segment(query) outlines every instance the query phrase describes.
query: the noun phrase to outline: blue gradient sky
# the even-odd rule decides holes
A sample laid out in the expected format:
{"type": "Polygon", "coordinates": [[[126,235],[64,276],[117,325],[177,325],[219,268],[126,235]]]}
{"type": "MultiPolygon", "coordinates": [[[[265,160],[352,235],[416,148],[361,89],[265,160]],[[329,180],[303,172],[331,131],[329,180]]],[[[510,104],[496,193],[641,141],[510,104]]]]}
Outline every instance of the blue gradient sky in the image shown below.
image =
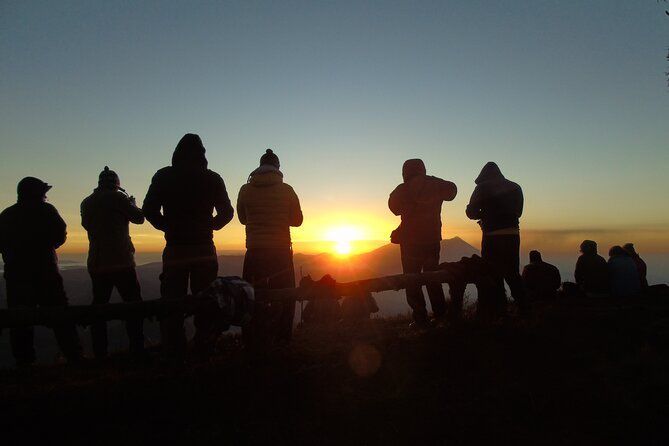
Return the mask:
{"type": "MultiPolygon", "coordinates": [[[[400,168],[405,158],[422,157],[431,173],[457,182],[460,193],[454,203],[444,206],[445,236],[459,234],[472,243],[478,239],[478,227],[464,217],[464,208],[474,186],[473,181],[484,162],[495,159],[507,176],[524,186],[527,209],[522,223],[531,243],[557,249],[587,235],[614,240],[633,237],[647,249],[669,250],[669,177],[669,95],[665,77],[669,22],[656,1],[463,1],[356,1],[179,2],[3,1],[0,5],[0,151],[0,208],[15,202],[15,185],[22,176],[35,175],[54,185],[49,197],[69,222],[70,242],[64,249],[83,249],[85,237],[78,218],[79,201],[95,186],[98,172],[107,164],[118,172],[125,187],[141,201],[154,171],[169,163],[173,148],[183,132],[199,132],[207,148],[210,167],[223,175],[234,203],[238,190],[268,145],[280,155],[285,177],[301,196],[306,226],[294,233],[297,241],[322,240],[329,228],[347,224],[361,229],[364,238],[384,239],[397,221],[386,208],[387,195],[401,179],[400,168]]],[[[236,221],[215,236],[220,248],[243,245],[243,227],[236,221]]],[[[132,230],[139,249],[159,249],[161,235],[147,226],[132,230]]]]}

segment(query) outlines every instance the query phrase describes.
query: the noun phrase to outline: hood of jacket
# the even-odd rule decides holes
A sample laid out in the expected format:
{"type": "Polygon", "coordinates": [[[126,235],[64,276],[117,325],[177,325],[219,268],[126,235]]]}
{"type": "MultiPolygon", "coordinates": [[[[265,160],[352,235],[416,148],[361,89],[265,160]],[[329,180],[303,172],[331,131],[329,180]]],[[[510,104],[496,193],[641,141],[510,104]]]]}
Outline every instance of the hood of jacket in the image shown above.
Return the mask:
{"type": "Polygon", "coordinates": [[[424,163],[421,159],[410,159],[405,161],[402,168],[402,176],[405,183],[409,181],[418,176],[426,176],[426,169],[424,163]]]}
{"type": "Polygon", "coordinates": [[[254,186],[261,187],[265,187],[284,182],[283,181],[283,175],[279,168],[272,165],[263,164],[252,172],[249,176],[248,183],[254,186]]]}
{"type": "Polygon", "coordinates": [[[488,162],[482,169],[479,175],[475,181],[476,184],[480,184],[487,181],[504,179],[505,178],[496,163],[492,162],[488,162]]]}
{"type": "Polygon", "coordinates": [[[195,134],[186,134],[181,138],[174,151],[172,158],[172,166],[175,167],[198,168],[207,169],[208,163],[205,154],[206,151],[199,136],[195,134]]]}

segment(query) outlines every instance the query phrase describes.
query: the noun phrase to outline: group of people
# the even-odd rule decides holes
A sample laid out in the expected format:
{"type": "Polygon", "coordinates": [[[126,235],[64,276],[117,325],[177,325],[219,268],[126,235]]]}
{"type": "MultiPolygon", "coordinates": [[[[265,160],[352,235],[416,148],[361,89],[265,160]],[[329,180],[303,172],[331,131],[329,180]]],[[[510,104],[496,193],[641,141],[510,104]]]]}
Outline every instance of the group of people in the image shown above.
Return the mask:
{"type": "MultiPolygon", "coordinates": [[[[171,165],[161,169],[154,175],[141,209],[123,189],[118,175],[107,167],[100,173],[97,188],[81,202],[81,221],[88,234],[89,250],[87,265],[92,283],[93,305],[109,303],[114,287],[126,303],[143,300],[133,258],[135,250],[129,234],[129,223],[142,224],[145,220],[165,234],[166,245],[162,255],[161,298],[170,299],[201,292],[215,280],[218,274],[218,261],[212,234],[232,221],[234,211],[221,175],[209,169],[204,145],[197,134],[186,134],[179,141],[173,153],[171,165]]],[[[8,308],[58,307],[68,305],[62,278],[58,268],[56,250],[66,241],[66,225],[54,206],[46,202],[46,194],[52,187],[38,178],[26,177],[18,183],[18,202],[0,213],[0,250],[3,256],[8,308]]],[[[278,156],[268,149],[239,192],[236,209],[240,222],[246,226],[246,253],[242,277],[256,288],[283,288],[295,286],[290,226],[301,226],[303,218],[299,200],[293,188],[284,182],[278,156]]],[[[259,306],[251,323],[244,330],[244,338],[248,343],[287,342],[291,339],[295,303],[271,302],[259,306]]],[[[160,319],[162,347],[168,357],[181,358],[187,349],[183,315],[175,314],[160,319]]],[[[10,344],[18,365],[29,365],[35,361],[32,327],[10,329],[10,344]]],[[[69,362],[79,362],[82,357],[80,340],[74,324],[53,327],[60,350],[69,362]]],[[[145,355],[143,322],[140,318],[126,321],[130,353],[141,357],[145,355]]],[[[211,320],[204,315],[194,315],[196,332],[193,342],[196,349],[205,352],[211,339],[211,320]]],[[[94,354],[98,359],[107,356],[107,324],[98,322],[90,326],[94,354]]]]}
{"type": "MultiPolygon", "coordinates": [[[[129,224],[143,224],[145,219],[165,235],[160,293],[164,300],[204,291],[218,276],[218,262],[212,234],[232,221],[234,211],[222,177],[208,168],[205,148],[198,134],[185,134],[173,152],[171,165],[155,172],[141,209],[121,186],[119,176],[107,167],[100,173],[97,187],[81,204],[81,222],[89,237],[88,269],[92,283],[93,305],[109,303],[114,287],[126,303],[143,299],[133,259],[135,250],[129,234],[129,224]]],[[[67,299],[55,252],[66,240],[66,224],[53,206],[45,201],[51,185],[29,176],[18,183],[18,202],[0,213],[0,250],[3,256],[8,308],[58,307],[67,305],[67,299]]],[[[297,194],[283,179],[279,157],[269,148],[238,193],[236,208],[240,223],[246,226],[246,249],[242,278],[256,288],[287,288],[296,287],[290,229],[302,225],[303,215],[297,194]]],[[[505,280],[520,310],[526,310],[529,298],[544,292],[545,288],[558,289],[560,281],[558,269],[543,263],[539,252],[533,251],[530,263],[520,275],[520,235],[519,222],[523,209],[522,187],[504,177],[496,163],[489,162],[483,167],[465,213],[482,227],[482,258],[491,267],[494,287],[503,294],[505,280]]],[[[388,206],[392,213],[401,217],[401,225],[391,233],[391,242],[399,244],[404,273],[416,273],[438,269],[440,253],[442,203],[456,198],[456,184],[427,174],[423,160],[409,159],[402,166],[403,182],[389,195],[388,206]]],[[[607,280],[628,281],[632,274],[629,265],[641,265],[632,247],[614,249],[608,265],[596,253],[594,242],[584,242],[576,273],[576,281],[586,293],[622,289],[607,280]]],[[[243,329],[243,340],[249,345],[285,344],[291,340],[295,307],[295,301],[258,302],[252,319],[243,329]]],[[[167,357],[182,358],[187,348],[182,314],[173,314],[160,319],[162,347],[167,357]]],[[[33,328],[10,329],[11,348],[18,365],[34,363],[33,328]]],[[[52,326],[61,351],[69,362],[81,360],[81,345],[75,325],[52,326]]],[[[430,322],[421,286],[409,286],[405,291],[415,327],[426,327],[430,322]]],[[[194,349],[206,353],[218,334],[208,315],[195,315],[194,349]]],[[[139,318],[125,321],[131,354],[145,356],[143,321],[139,318]]],[[[107,323],[99,321],[91,326],[93,352],[98,359],[107,356],[107,323]]],[[[448,315],[442,284],[430,284],[426,289],[435,319],[448,315]]],[[[450,286],[452,315],[462,311],[464,286],[450,286]]]]}

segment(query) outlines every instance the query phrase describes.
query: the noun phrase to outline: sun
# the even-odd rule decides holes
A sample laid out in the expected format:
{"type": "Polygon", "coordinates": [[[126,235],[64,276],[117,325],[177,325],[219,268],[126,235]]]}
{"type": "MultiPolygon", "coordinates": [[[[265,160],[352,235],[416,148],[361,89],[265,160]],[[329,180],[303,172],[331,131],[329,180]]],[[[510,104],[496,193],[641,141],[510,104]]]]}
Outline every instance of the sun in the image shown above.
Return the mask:
{"type": "Polygon", "coordinates": [[[325,238],[327,241],[332,242],[332,249],[335,254],[341,257],[345,257],[351,254],[353,250],[351,241],[360,240],[362,235],[362,231],[356,227],[348,226],[342,226],[333,228],[327,231],[325,238]]]}
{"type": "Polygon", "coordinates": [[[350,241],[348,241],[342,240],[335,243],[334,249],[337,254],[341,256],[346,256],[350,254],[351,252],[351,245],[350,241]]]}

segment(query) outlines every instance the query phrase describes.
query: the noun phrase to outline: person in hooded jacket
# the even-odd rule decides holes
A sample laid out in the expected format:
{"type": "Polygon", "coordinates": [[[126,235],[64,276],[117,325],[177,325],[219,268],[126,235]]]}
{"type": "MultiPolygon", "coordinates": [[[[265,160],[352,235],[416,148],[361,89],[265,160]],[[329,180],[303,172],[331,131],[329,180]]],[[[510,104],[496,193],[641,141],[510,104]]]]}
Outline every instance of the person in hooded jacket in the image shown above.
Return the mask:
{"type": "MultiPolygon", "coordinates": [[[[17,203],[4,210],[0,215],[0,251],[3,256],[8,308],[63,307],[68,305],[67,299],[59,269],[56,251],[66,240],[66,224],[54,206],[46,202],[46,193],[52,187],[38,178],[26,177],[19,182],[17,187],[18,197],[17,203]]],[[[12,352],[18,366],[31,365],[36,359],[34,345],[34,327],[12,328],[9,333],[12,352]]],[[[64,324],[53,327],[58,345],[68,362],[78,362],[81,358],[81,348],[77,331],[73,324],[64,324]]]]}
{"type": "MultiPolygon", "coordinates": [[[[295,288],[295,278],[290,231],[290,227],[299,227],[304,220],[298,197],[292,187],[283,181],[279,158],[270,148],[260,157],[260,165],[249,175],[248,182],[241,187],[237,201],[237,214],[240,222],[245,225],[247,250],[243,267],[243,278],[257,288],[295,288]]],[[[296,301],[289,302],[273,302],[259,308],[251,324],[243,329],[245,341],[250,344],[262,344],[270,341],[285,343],[291,340],[296,301]]]]}
{"type": "Polygon", "coordinates": [[[629,253],[619,246],[613,246],[609,251],[608,269],[609,275],[610,291],[611,297],[630,297],[638,295],[641,290],[641,283],[636,265],[629,253]]]}
{"type": "Polygon", "coordinates": [[[496,163],[488,162],[483,168],[475,181],[476,185],[466,209],[466,214],[468,218],[478,221],[482,229],[482,245],[481,250],[482,258],[490,263],[497,272],[499,287],[503,288],[504,280],[508,284],[513,298],[521,308],[526,308],[526,303],[523,283],[519,272],[520,264],[520,238],[519,219],[522,215],[524,200],[521,186],[505,178],[496,163]]]}
{"type": "Polygon", "coordinates": [[[578,259],[576,264],[574,276],[580,290],[587,295],[600,295],[609,293],[609,279],[607,263],[605,259],[597,253],[597,242],[590,240],[584,240],[580,246],[581,255],[578,259]]]}
{"type": "MultiPolygon", "coordinates": [[[[143,211],[146,218],[155,228],[165,233],[166,245],[163,254],[163,268],[161,276],[161,297],[166,299],[184,297],[190,288],[192,295],[202,291],[218,276],[218,264],[216,250],[213,240],[213,230],[219,230],[231,221],[234,213],[224,182],[220,175],[207,168],[206,150],[199,136],[190,133],[183,136],[175,148],[172,158],[172,165],[158,170],[154,176],[143,203],[143,211]]],[[[163,345],[167,353],[181,355],[185,350],[186,343],[182,314],[163,318],[161,322],[161,333],[163,345]]],[[[207,318],[195,316],[196,335],[194,340],[196,345],[204,348],[208,334],[204,322],[207,318]]]]}
{"type": "MultiPolygon", "coordinates": [[[[82,226],[87,230],[89,241],[89,249],[87,265],[92,282],[93,292],[93,305],[107,304],[110,300],[113,289],[116,288],[124,302],[142,301],[140,288],[135,267],[134,254],[135,250],[129,234],[129,223],[141,224],[145,221],[142,210],[136,206],[134,197],[129,197],[120,186],[120,178],[106,166],[99,176],[97,188],[80,203],[82,226]]],[[[132,354],[140,355],[144,352],[143,318],[125,321],[129,342],[129,349],[132,354]]],[[[91,324],[91,331],[93,350],[96,357],[101,358],[107,356],[108,342],[106,321],[91,324]]]]}
{"type": "Polygon", "coordinates": [[[632,243],[627,243],[622,247],[632,258],[636,265],[641,285],[642,290],[646,290],[649,286],[647,278],[647,266],[644,260],[640,256],[632,243]]]}
{"type": "MultiPolygon", "coordinates": [[[[394,189],[388,198],[388,206],[392,213],[401,217],[401,223],[391,236],[391,240],[400,244],[401,261],[404,273],[417,273],[436,270],[439,265],[441,233],[441,210],[443,201],[451,201],[457,196],[457,188],[455,184],[437,177],[427,175],[424,163],[421,159],[409,159],[403,164],[402,171],[403,182],[394,189]]],[[[407,301],[412,310],[414,327],[422,327],[428,325],[428,315],[422,287],[406,287],[407,301]]],[[[442,284],[437,283],[426,286],[434,318],[443,318],[446,314],[446,304],[442,284]]]]}
{"type": "Polygon", "coordinates": [[[542,300],[556,298],[557,292],[561,285],[561,277],[558,268],[553,265],[543,261],[540,251],[532,250],[529,254],[530,263],[525,266],[521,275],[529,298],[533,300],[542,300]]]}

